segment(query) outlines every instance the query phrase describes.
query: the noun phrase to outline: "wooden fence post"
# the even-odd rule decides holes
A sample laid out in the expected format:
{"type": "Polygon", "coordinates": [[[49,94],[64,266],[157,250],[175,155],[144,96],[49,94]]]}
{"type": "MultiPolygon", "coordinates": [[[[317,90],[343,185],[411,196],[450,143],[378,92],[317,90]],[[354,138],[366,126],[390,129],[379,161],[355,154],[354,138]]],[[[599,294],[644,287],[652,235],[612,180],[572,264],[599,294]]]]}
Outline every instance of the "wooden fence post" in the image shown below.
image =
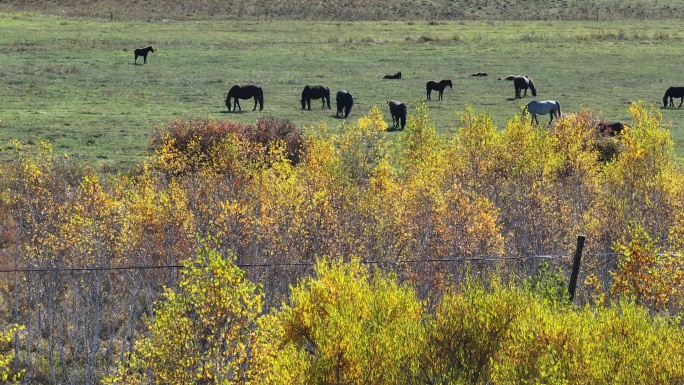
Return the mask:
{"type": "Polygon", "coordinates": [[[585,239],[585,235],[578,235],[577,240],[576,248],[573,260],[573,266],[568,289],[570,297],[570,302],[572,302],[574,298],[575,294],[576,286],[580,265],[583,248],[585,239]]]}

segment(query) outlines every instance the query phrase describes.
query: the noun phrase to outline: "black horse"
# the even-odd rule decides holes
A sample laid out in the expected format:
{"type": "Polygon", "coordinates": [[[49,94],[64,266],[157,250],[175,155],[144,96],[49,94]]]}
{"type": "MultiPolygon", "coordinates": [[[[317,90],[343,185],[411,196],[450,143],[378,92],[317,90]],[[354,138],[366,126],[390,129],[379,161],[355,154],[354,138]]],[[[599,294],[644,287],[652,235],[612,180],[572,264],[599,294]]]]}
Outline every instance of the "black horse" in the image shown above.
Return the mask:
{"type": "Polygon", "coordinates": [[[344,118],[347,118],[349,114],[354,103],[353,96],[351,93],[345,90],[340,90],[336,95],[336,101],[337,109],[336,116],[340,116],[344,113],[344,118]]]}
{"type": "Polygon", "coordinates": [[[241,112],[241,108],[239,99],[247,99],[254,98],[254,107],[253,111],[256,111],[257,102],[260,107],[259,111],[263,110],[263,105],[264,101],[263,94],[263,90],[261,86],[257,85],[245,85],[247,86],[234,85],[228,93],[226,98],[225,103],[229,111],[231,111],[231,98],[234,98],[233,106],[232,110],[236,112],[238,108],[241,112]]]}
{"type": "Polygon", "coordinates": [[[385,79],[401,79],[401,72],[399,72],[393,75],[386,75],[382,78],[385,79]]]}
{"type": "Polygon", "coordinates": [[[394,100],[387,102],[389,106],[394,126],[392,127],[395,131],[400,125],[402,130],[404,129],[406,123],[407,107],[404,103],[394,100]]]}
{"type": "Polygon", "coordinates": [[[137,64],[137,57],[142,56],[144,60],[144,64],[146,64],[147,60],[147,56],[149,52],[155,53],[154,52],[154,50],[152,46],[146,46],[148,47],[134,49],[134,53],[135,59],[134,63],[137,64]]]}
{"type": "Polygon", "coordinates": [[[668,97],[669,99],[669,107],[674,107],[673,98],[681,98],[680,105],[677,107],[680,108],[684,102],[684,87],[671,87],[667,89],[665,94],[663,98],[664,108],[668,108],[668,97]]]}
{"type": "Polygon", "coordinates": [[[322,99],[323,104],[321,108],[325,108],[326,100],[327,102],[328,109],[330,109],[330,92],[329,88],[321,85],[315,86],[311,86],[307,85],[302,92],[301,105],[302,103],[302,109],[308,108],[310,110],[310,105],[311,99],[322,99]]]}
{"type": "Polygon", "coordinates": [[[434,81],[428,81],[426,84],[427,96],[427,100],[431,100],[431,90],[435,90],[439,91],[439,96],[438,100],[442,100],[442,97],[444,89],[448,86],[453,89],[451,80],[442,80],[438,83],[434,81]]]}
{"type": "Polygon", "coordinates": [[[532,96],[537,96],[537,91],[535,86],[531,78],[527,76],[517,76],[512,79],[514,84],[515,90],[515,99],[521,98],[520,94],[521,90],[525,91],[522,97],[526,97],[527,89],[530,88],[532,96]]]}

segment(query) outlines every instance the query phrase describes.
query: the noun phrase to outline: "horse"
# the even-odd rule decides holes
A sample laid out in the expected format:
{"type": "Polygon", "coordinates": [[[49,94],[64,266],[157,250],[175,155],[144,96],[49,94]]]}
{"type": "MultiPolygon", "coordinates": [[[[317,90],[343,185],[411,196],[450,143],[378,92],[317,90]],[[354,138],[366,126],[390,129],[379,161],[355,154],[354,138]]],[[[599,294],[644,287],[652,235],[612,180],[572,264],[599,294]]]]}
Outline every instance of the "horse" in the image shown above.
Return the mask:
{"type": "Polygon", "coordinates": [[[399,72],[393,75],[386,75],[382,78],[385,79],[401,79],[401,72],[399,72]]]}
{"type": "Polygon", "coordinates": [[[532,121],[538,123],[537,115],[541,115],[550,114],[550,118],[549,126],[553,120],[554,116],[559,117],[562,115],[561,108],[559,102],[553,100],[541,101],[533,100],[526,105],[525,110],[529,112],[532,116],[532,121]]]}
{"type": "Polygon", "coordinates": [[[394,100],[387,102],[389,106],[394,126],[392,128],[396,130],[400,124],[402,131],[404,128],[406,123],[407,107],[404,103],[394,100]]]}
{"type": "Polygon", "coordinates": [[[680,108],[684,102],[684,87],[669,87],[666,92],[663,98],[664,108],[668,108],[668,97],[669,99],[669,106],[674,108],[673,98],[681,98],[680,105],[677,107],[680,108]]]}
{"type": "Polygon", "coordinates": [[[601,122],[596,126],[596,130],[604,137],[613,137],[621,133],[626,125],[620,122],[609,123],[605,122],[601,122]]]}
{"type": "Polygon", "coordinates": [[[347,118],[350,112],[354,102],[352,93],[345,90],[342,90],[337,92],[336,96],[336,100],[337,110],[336,116],[340,116],[344,113],[344,118],[347,118]]]}
{"type": "MultiPolygon", "coordinates": [[[[487,77],[488,75],[488,73],[484,72],[477,72],[470,75],[472,77],[487,77]]],[[[501,80],[500,78],[499,80],[501,80]]]]}
{"type": "Polygon", "coordinates": [[[229,111],[231,111],[231,98],[234,98],[232,111],[242,110],[238,99],[247,99],[254,98],[254,107],[253,111],[255,111],[258,103],[262,112],[264,102],[262,86],[256,85],[248,85],[242,86],[238,85],[234,85],[229,91],[226,98],[225,103],[229,111]]]}
{"type": "Polygon", "coordinates": [[[517,76],[512,79],[514,84],[515,90],[515,99],[521,99],[520,92],[523,88],[525,92],[522,97],[526,97],[527,89],[530,88],[531,90],[532,96],[537,96],[537,91],[533,82],[532,79],[527,76],[517,76]]]}
{"type": "Polygon", "coordinates": [[[434,81],[429,81],[426,83],[427,99],[427,100],[431,100],[431,90],[435,90],[439,91],[439,96],[438,100],[442,100],[442,97],[444,89],[448,86],[453,89],[451,80],[442,80],[438,83],[434,81]]]}
{"type": "Polygon", "coordinates": [[[308,104],[308,110],[311,110],[310,103],[312,99],[322,99],[323,104],[321,108],[324,108],[327,100],[328,109],[330,109],[330,92],[329,88],[321,85],[315,86],[311,86],[307,85],[303,90],[301,100],[302,109],[305,109],[308,104]]]}
{"type": "Polygon", "coordinates": [[[137,57],[142,56],[144,60],[144,64],[146,64],[147,60],[147,56],[149,52],[155,53],[154,52],[154,50],[152,46],[146,46],[148,47],[134,49],[134,53],[135,59],[134,63],[137,64],[137,57]]]}

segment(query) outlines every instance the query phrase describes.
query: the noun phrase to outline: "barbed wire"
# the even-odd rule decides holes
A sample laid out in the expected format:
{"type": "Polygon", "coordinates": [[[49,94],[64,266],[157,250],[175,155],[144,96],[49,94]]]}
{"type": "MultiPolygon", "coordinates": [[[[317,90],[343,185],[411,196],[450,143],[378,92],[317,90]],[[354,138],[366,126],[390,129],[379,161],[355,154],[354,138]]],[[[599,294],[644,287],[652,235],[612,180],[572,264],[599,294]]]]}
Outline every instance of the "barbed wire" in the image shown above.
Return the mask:
{"type": "MultiPolygon", "coordinates": [[[[436,258],[416,259],[394,260],[364,260],[360,262],[363,264],[398,264],[433,263],[458,262],[490,262],[517,261],[535,259],[550,259],[571,258],[572,254],[549,254],[545,255],[516,256],[498,257],[480,257],[458,258],[436,258]]],[[[170,264],[168,265],[147,265],[113,266],[73,267],[30,267],[22,268],[0,269],[0,273],[42,272],[63,272],[86,271],[105,271],[138,270],[163,269],[167,268],[174,269],[179,269],[186,266],[182,264],[170,264]]],[[[315,265],[316,261],[309,261],[305,262],[275,262],[253,263],[236,263],[236,267],[245,268],[270,267],[309,266],[315,265]]]]}

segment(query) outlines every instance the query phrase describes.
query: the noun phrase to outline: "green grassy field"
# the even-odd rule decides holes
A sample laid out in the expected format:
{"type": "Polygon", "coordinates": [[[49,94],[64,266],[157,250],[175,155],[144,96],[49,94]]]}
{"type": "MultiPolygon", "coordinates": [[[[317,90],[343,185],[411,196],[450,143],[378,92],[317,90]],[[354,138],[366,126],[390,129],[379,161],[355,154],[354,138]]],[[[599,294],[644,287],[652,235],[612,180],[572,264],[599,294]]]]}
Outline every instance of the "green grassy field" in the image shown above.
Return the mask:
{"type": "MultiPolygon", "coordinates": [[[[0,64],[0,144],[6,149],[13,138],[29,144],[49,139],[57,153],[96,165],[105,160],[122,169],[146,156],[148,139],[154,130],[173,119],[190,119],[201,116],[253,123],[259,115],[289,119],[311,132],[322,122],[334,131],[340,129],[333,102],[333,110],[321,110],[319,101],[312,103],[312,111],[301,111],[300,94],[306,84],[325,84],[334,92],[343,88],[352,91],[357,101],[349,119],[355,119],[376,105],[390,118],[385,102],[390,99],[406,101],[411,109],[425,97],[425,84],[427,80],[453,79],[454,88],[445,90],[444,101],[428,101],[430,115],[439,133],[449,135],[458,124],[458,114],[469,104],[477,113],[488,112],[500,129],[531,97],[515,101],[512,82],[496,80],[510,74],[527,74],[533,78],[540,93],[536,99],[557,99],[567,113],[584,107],[609,120],[630,121],[627,109],[632,101],[641,100],[660,107],[666,87],[683,84],[681,59],[684,55],[684,36],[677,21],[633,21],[628,23],[540,21],[536,22],[493,21],[427,22],[307,22],[284,21],[256,22],[210,21],[118,22],[25,14],[0,14],[0,48],[3,60],[0,64]],[[224,101],[227,90],[235,83],[259,83],[265,90],[265,110],[252,112],[252,101],[242,101],[243,113],[228,113],[224,101]],[[156,52],[149,55],[147,65],[133,65],[133,47],[153,44],[156,52]],[[401,71],[403,80],[381,80],[382,76],[401,71]],[[474,72],[488,72],[486,79],[467,76],[474,72]]],[[[665,122],[670,122],[679,155],[684,153],[684,110],[662,110],[665,122]]],[[[388,133],[389,138],[402,133],[388,133]]]]}

